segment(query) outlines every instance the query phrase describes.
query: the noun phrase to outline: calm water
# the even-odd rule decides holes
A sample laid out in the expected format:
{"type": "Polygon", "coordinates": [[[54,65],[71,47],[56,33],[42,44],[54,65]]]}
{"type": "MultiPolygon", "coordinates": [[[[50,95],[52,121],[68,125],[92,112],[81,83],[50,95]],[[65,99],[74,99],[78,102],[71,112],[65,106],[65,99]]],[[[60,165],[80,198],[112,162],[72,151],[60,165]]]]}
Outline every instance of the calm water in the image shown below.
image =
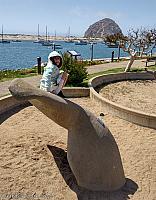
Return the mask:
{"type": "MultiPolygon", "coordinates": [[[[8,44],[6,44],[0,43],[0,70],[5,69],[15,69],[26,68],[30,68],[36,64],[37,62],[37,57],[41,56],[43,62],[47,61],[48,54],[52,51],[52,47],[48,46],[41,46],[43,45],[36,43],[31,42],[33,41],[23,41],[21,42],[12,42],[8,44]]],[[[84,45],[76,45],[73,43],[66,43],[63,41],[58,41],[57,44],[61,44],[62,49],[57,50],[65,53],[68,50],[75,50],[80,53],[82,58],[85,59],[90,59],[91,55],[91,46],[90,44],[84,45]]],[[[94,58],[110,58],[113,50],[115,53],[115,57],[119,56],[118,55],[118,49],[116,48],[107,48],[104,44],[100,43],[94,45],[94,58]]],[[[128,56],[128,54],[127,54],[121,50],[121,56],[128,56]]]]}

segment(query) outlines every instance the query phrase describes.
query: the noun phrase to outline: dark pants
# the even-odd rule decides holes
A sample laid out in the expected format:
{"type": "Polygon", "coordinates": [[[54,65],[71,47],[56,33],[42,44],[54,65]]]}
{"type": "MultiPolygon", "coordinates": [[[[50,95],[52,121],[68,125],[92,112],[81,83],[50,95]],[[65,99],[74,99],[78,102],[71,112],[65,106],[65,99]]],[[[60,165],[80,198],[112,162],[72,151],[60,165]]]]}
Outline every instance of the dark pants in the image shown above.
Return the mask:
{"type": "Polygon", "coordinates": [[[60,91],[57,95],[63,98],[65,98],[65,96],[64,96],[62,91],[60,91]]]}

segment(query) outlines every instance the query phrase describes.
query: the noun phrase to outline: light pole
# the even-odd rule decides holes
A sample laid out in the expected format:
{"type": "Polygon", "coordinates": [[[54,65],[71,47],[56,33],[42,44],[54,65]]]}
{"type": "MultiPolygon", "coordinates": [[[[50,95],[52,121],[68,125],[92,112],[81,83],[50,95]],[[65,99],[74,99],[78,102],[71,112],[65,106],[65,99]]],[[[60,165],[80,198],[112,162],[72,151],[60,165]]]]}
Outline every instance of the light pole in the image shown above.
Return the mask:
{"type": "Polygon", "coordinates": [[[91,43],[91,61],[93,61],[93,43],[91,43]]]}
{"type": "Polygon", "coordinates": [[[114,51],[112,51],[111,63],[112,62],[114,61],[114,51]]]}
{"type": "Polygon", "coordinates": [[[120,52],[121,48],[119,43],[118,48],[118,61],[120,58],[120,52]]]}
{"type": "Polygon", "coordinates": [[[120,58],[121,49],[124,45],[124,41],[122,39],[120,42],[119,40],[118,51],[118,61],[120,58]]]}
{"type": "Polygon", "coordinates": [[[41,71],[41,57],[37,57],[37,70],[38,74],[39,74],[43,73],[41,71]]]}
{"type": "Polygon", "coordinates": [[[53,51],[55,51],[56,47],[56,45],[53,41],[52,49],[53,47],[53,51]]]}

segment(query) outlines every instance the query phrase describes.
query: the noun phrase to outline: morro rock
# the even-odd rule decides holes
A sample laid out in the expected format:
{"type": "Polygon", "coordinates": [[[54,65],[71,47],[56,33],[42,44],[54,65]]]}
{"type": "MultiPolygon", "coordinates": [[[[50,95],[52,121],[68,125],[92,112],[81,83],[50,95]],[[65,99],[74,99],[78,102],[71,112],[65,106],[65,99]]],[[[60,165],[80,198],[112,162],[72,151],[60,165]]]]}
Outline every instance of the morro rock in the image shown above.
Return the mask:
{"type": "Polygon", "coordinates": [[[103,19],[89,26],[89,27],[86,32],[85,31],[84,37],[100,37],[98,38],[104,37],[108,35],[113,35],[119,33],[123,34],[122,33],[122,30],[120,28],[112,19],[106,18],[104,19],[103,19]]]}

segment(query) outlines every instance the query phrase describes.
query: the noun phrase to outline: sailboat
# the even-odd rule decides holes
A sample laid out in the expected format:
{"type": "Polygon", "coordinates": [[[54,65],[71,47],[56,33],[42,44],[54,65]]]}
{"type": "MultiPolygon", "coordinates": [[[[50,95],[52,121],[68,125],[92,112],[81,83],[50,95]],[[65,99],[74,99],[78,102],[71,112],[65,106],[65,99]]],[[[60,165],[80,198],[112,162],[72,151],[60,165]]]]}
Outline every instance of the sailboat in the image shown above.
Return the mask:
{"type": "Polygon", "coordinates": [[[2,34],[2,38],[0,42],[1,43],[10,43],[10,41],[8,40],[4,40],[3,37],[3,24],[2,27],[2,32],[1,36],[2,34]]]}
{"type": "Polygon", "coordinates": [[[38,25],[38,37],[36,41],[33,41],[33,43],[43,43],[45,41],[40,39],[39,30],[39,23],[38,25]]]}
{"type": "Polygon", "coordinates": [[[56,29],[55,31],[54,41],[52,47],[52,48],[54,51],[60,49],[62,49],[61,44],[57,44],[55,43],[56,41],[56,29]]]}
{"type": "Polygon", "coordinates": [[[110,48],[118,48],[119,44],[117,43],[112,43],[114,42],[110,43],[112,42],[106,42],[107,47],[110,48]]]}
{"type": "Polygon", "coordinates": [[[54,44],[48,40],[47,29],[47,25],[46,27],[46,41],[42,42],[42,46],[52,46],[54,44]]]}
{"type": "Polygon", "coordinates": [[[71,39],[70,38],[70,25],[69,28],[68,33],[67,40],[64,41],[67,43],[73,43],[75,42],[71,39]]]}
{"type": "Polygon", "coordinates": [[[12,42],[23,42],[21,40],[15,39],[17,40],[12,40],[12,42]]]}
{"type": "Polygon", "coordinates": [[[75,45],[87,45],[88,44],[87,41],[81,40],[77,40],[79,41],[75,42],[75,45]]]}

